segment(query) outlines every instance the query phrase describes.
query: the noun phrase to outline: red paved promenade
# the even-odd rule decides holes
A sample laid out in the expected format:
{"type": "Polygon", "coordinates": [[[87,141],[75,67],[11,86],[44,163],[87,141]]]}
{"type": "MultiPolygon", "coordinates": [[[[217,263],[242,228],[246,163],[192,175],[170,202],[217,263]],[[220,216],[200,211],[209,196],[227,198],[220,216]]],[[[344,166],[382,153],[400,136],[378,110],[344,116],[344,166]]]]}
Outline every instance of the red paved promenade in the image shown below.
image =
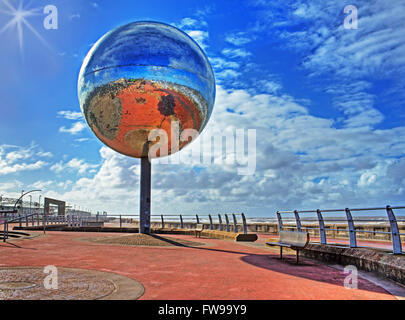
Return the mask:
{"type": "Polygon", "coordinates": [[[117,236],[117,234],[52,232],[47,232],[46,236],[0,244],[0,267],[9,266],[37,266],[54,265],[62,267],[81,268],[111,272],[135,279],[142,283],[145,288],[145,293],[140,299],[350,299],[393,299],[396,298],[382,288],[364,279],[359,278],[359,289],[346,289],[343,285],[345,274],[341,271],[308,259],[302,259],[302,265],[294,265],[295,257],[286,255],[286,261],[278,260],[278,250],[261,247],[257,244],[253,245],[242,244],[229,241],[178,235],[167,237],[207,243],[203,247],[143,247],[100,244],[77,240],[83,238],[110,236],[117,236]]]}

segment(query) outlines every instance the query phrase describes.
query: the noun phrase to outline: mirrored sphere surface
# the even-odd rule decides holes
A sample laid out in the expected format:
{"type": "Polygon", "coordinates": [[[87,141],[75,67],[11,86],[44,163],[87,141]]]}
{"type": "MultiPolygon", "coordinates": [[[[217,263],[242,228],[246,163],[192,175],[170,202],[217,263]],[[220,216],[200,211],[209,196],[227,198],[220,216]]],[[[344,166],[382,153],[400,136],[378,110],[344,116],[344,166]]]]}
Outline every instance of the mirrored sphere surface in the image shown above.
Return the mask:
{"type": "Polygon", "coordinates": [[[149,148],[156,142],[147,141],[150,132],[155,129],[164,129],[168,137],[168,152],[158,152],[156,156],[163,156],[180,150],[190,142],[180,138],[184,130],[191,129],[201,132],[211,115],[215,98],[215,83],[214,76],[210,63],[201,48],[188,35],[176,28],[162,23],[152,22],[135,22],[117,28],[107,33],[96,42],[85,57],[80,71],[78,83],[78,93],[81,109],[90,128],[101,141],[113,149],[123,154],[134,157],[147,157],[149,148]],[[176,139],[180,140],[178,147],[171,144],[176,139]]]}

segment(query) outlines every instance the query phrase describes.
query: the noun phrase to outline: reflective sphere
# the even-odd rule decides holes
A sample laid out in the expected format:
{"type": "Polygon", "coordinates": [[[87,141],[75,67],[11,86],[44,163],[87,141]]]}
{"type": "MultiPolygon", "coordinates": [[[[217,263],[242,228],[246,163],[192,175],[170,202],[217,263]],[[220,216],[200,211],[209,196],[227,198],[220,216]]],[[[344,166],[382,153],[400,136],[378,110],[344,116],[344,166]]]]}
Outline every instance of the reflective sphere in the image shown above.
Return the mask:
{"type": "Polygon", "coordinates": [[[203,51],[188,35],[176,28],[165,24],[153,22],[135,22],[117,28],[107,33],[97,41],[85,57],[80,71],[78,83],[78,93],[81,109],[90,128],[101,141],[113,149],[123,154],[134,157],[147,157],[149,148],[156,142],[147,141],[150,131],[154,129],[162,129],[166,131],[169,140],[168,153],[156,155],[163,156],[180,150],[190,142],[180,140],[179,147],[171,146],[172,131],[180,135],[186,129],[194,129],[201,133],[211,115],[215,98],[215,82],[212,69],[203,51]],[[173,120],[177,122],[179,130],[172,130],[173,120]]]}

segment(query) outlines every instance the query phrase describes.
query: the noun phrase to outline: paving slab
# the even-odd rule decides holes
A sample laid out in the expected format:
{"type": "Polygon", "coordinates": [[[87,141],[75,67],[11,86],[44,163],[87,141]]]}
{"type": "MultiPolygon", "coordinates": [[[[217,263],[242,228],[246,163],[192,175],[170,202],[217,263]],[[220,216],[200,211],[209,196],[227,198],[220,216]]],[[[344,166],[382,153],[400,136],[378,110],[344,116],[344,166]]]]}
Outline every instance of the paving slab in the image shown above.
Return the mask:
{"type": "Polygon", "coordinates": [[[341,270],[303,257],[301,265],[295,265],[295,257],[288,254],[282,262],[278,257],[278,252],[259,246],[252,246],[227,240],[197,238],[187,235],[165,235],[168,239],[203,242],[205,246],[144,246],[103,244],[77,240],[84,238],[116,237],[117,233],[112,234],[63,232],[47,232],[46,237],[39,237],[28,240],[16,240],[11,243],[0,243],[0,267],[21,266],[40,266],[53,265],[61,267],[103,271],[124,276],[137,281],[143,285],[145,291],[140,299],[158,299],[177,300],[188,299],[203,300],[240,299],[244,300],[255,299],[264,300],[287,299],[396,299],[395,295],[391,294],[381,286],[364,278],[359,278],[358,289],[345,289],[344,280],[347,275],[341,270]]]}

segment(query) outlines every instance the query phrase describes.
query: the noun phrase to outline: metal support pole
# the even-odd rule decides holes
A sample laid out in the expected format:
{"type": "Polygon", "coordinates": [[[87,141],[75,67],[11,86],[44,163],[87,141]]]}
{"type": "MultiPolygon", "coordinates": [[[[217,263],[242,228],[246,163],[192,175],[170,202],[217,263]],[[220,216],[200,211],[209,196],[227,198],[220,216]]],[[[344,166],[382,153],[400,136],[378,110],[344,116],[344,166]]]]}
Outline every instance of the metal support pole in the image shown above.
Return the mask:
{"type": "Polygon", "coordinates": [[[320,233],[320,243],[323,244],[327,244],[325,228],[324,221],[321,211],[318,208],[317,210],[317,214],[319,223],[320,233]]]}
{"type": "Polygon", "coordinates": [[[40,224],[39,218],[39,214],[38,211],[36,215],[37,219],[37,226],[41,225],[40,224]]]}
{"type": "Polygon", "coordinates": [[[234,233],[238,233],[238,228],[236,216],[235,214],[232,214],[234,223],[234,233]]]}
{"type": "Polygon", "coordinates": [[[25,217],[26,228],[27,226],[28,228],[28,215],[26,212],[25,217]]]}
{"type": "Polygon", "coordinates": [[[122,217],[120,214],[119,218],[120,228],[122,228],[122,217]]]}
{"type": "Polygon", "coordinates": [[[211,215],[209,213],[210,226],[210,230],[213,230],[213,223],[211,215]]]}
{"type": "MultiPolygon", "coordinates": [[[[3,240],[3,242],[6,242],[6,240],[8,237],[8,223],[6,219],[6,221],[4,225],[3,240]]],[[[6,218],[7,219],[7,216],[6,218]]]]}
{"type": "Polygon", "coordinates": [[[247,227],[246,218],[244,214],[245,213],[241,213],[243,226],[243,230],[244,234],[247,234],[247,227]]]}
{"type": "Polygon", "coordinates": [[[297,228],[298,231],[302,231],[301,226],[301,222],[298,211],[296,210],[294,210],[294,214],[296,222],[297,228]]]}
{"type": "Polygon", "coordinates": [[[357,247],[356,231],[355,228],[354,223],[351,212],[349,208],[346,208],[345,210],[348,224],[349,232],[350,243],[350,247],[353,248],[357,247]]]}
{"type": "Polygon", "coordinates": [[[165,216],[161,215],[161,221],[162,229],[164,229],[165,228],[164,217],[165,216]]]}
{"type": "Polygon", "coordinates": [[[402,246],[397,223],[396,218],[392,209],[389,205],[386,208],[386,209],[390,224],[392,237],[393,253],[396,254],[402,254],[402,246]]]}
{"type": "Polygon", "coordinates": [[[226,226],[226,231],[229,232],[230,232],[229,219],[227,214],[225,214],[226,226]]]}
{"type": "Polygon", "coordinates": [[[151,163],[147,157],[144,158],[141,158],[141,169],[140,192],[140,217],[139,232],[145,234],[150,234],[150,218],[151,196],[151,163]]]}
{"type": "Polygon", "coordinates": [[[196,219],[198,225],[200,222],[198,214],[196,214],[196,219]]]}
{"type": "Polygon", "coordinates": [[[182,215],[180,215],[180,228],[183,229],[184,227],[184,225],[182,215]]]}
{"type": "Polygon", "coordinates": [[[219,224],[219,230],[222,231],[223,231],[222,220],[221,216],[222,215],[218,214],[219,224]]]}
{"type": "Polygon", "coordinates": [[[44,209],[44,214],[42,215],[43,227],[43,232],[45,235],[46,231],[46,216],[45,211],[44,209]]]}
{"type": "Polygon", "coordinates": [[[279,231],[282,231],[283,230],[283,226],[281,214],[280,214],[278,210],[276,213],[278,221],[279,229],[279,231]]]}

